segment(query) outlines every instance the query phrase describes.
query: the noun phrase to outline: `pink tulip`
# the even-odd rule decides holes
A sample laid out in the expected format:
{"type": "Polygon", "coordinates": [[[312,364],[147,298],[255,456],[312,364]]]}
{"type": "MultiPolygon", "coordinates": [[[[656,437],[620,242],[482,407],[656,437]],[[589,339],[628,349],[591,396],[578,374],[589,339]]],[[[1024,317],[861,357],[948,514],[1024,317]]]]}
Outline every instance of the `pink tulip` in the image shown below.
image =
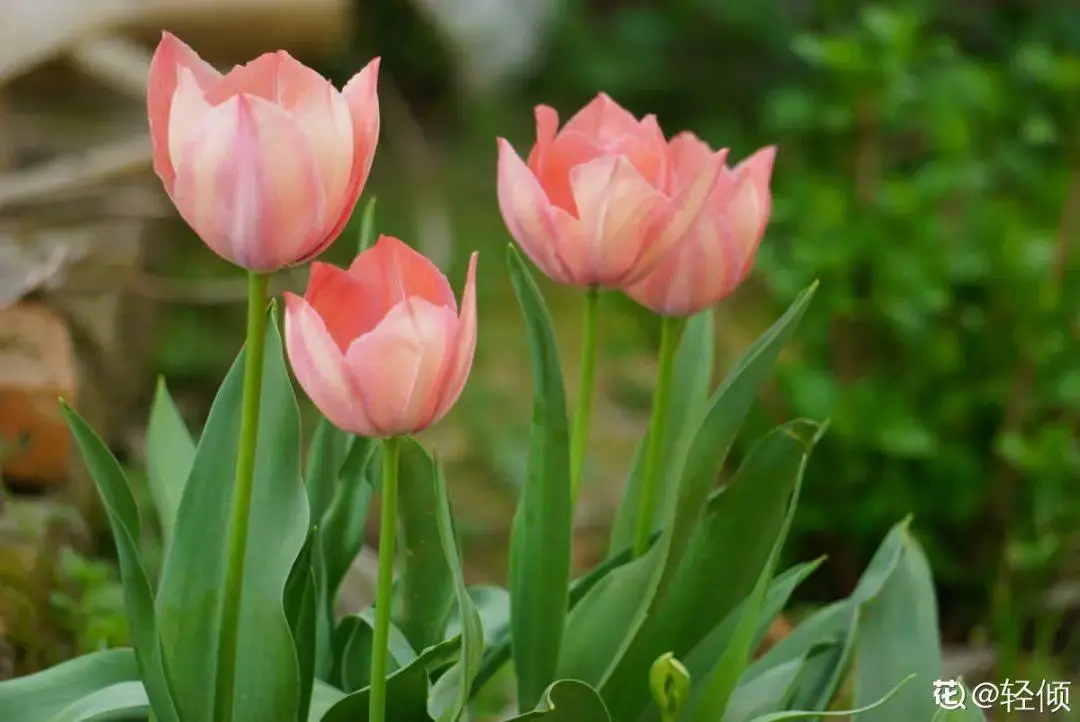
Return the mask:
{"type": "Polygon", "coordinates": [[[148,92],[148,110],[155,170],[180,214],[209,247],[221,257],[248,270],[267,273],[314,258],[324,251],[344,229],[368,176],[378,139],[380,122],[377,92],[378,58],[350,80],[340,93],[326,80],[282,51],[265,54],[223,76],[174,35],[164,33],[151,62],[148,92]]]}
{"type": "Polygon", "coordinates": [[[287,353],[298,382],[327,419],[340,428],[361,436],[388,437],[418,432],[441,419],[455,403],[463,390],[473,361],[477,336],[475,285],[476,253],[470,259],[460,315],[448,279],[426,258],[395,238],[381,236],[374,246],[360,254],[347,270],[315,262],[304,298],[286,292],[285,337],[287,353]]]}
{"type": "Polygon", "coordinates": [[[676,174],[667,144],[654,115],[638,120],[605,94],[600,94],[559,130],[557,112],[548,106],[536,107],[537,142],[524,163],[505,139],[498,139],[498,200],[503,217],[512,237],[540,269],[555,281],[578,286],[621,287],[635,282],[657,267],[696,221],[720,174],[724,152],[708,155],[693,174],[676,174]]]}
{"type": "MultiPolygon", "coordinates": [[[[771,212],[770,180],[777,148],[770,146],[756,152],[733,169],[725,167],[706,204],[706,208],[674,251],[653,271],[642,280],[625,289],[626,294],[653,312],[667,316],[693,315],[713,305],[735,290],[751,270],[771,212]]],[[[696,178],[701,168],[714,156],[709,147],[691,133],[683,133],[671,140],[670,149],[676,177],[696,178]]]]}

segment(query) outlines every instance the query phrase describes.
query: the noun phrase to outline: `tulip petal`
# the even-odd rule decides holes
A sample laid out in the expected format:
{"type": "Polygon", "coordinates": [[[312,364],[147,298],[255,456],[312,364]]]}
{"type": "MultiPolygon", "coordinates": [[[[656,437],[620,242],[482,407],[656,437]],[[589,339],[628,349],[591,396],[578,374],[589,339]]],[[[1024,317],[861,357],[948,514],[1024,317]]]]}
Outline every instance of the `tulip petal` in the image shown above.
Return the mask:
{"type": "Polygon", "coordinates": [[[575,225],[576,233],[571,232],[570,224],[563,224],[559,250],[573,272],[577,283],[617,284],[628,273],[633,272],[642,250],[642,245],[651,215],[663,200],[663,196],[647,182],[625,156],[604,156],[572,169],[570,179],[575,201],[583,213],[575,225]]]}
{"type": "Polygon", "coordinates": [[[169,126],[171,109],[178,84],[181,68],[190,71],[199,87],[205,92],[221,80],[221,75],[215,68],[201,59],[192,49],[171,33],[165,31],[151,59],[147,91],[147,103],[150,131],[153,149],[153,162],[154,170],[170,194],[175,178],[175,168],[169,156],[169,126]]]}
{"type": "Polygon", "coordinates": [[[668,253],[687,235],[705,208],[721,175],[726,151],[720,151],[709,156],[704,163],[702,171],[674,195],[654,220],[648,232],[648,240],[643,253],[632,274],[622,280],[626,284],[634,284],[657,267],[668,253]]]}
{"type": "Polygon", "coordinates": [[[559,231],[556,222],[556,214],[544,190],[535,176],[505,139],[498,138],[497,196],[501,213],[510,234],[527,256],[550,278],[565,283],[571,283],[572,276],[567,265],[559,255],[556,248],[559,231]]]}
{"type": "Polygon", "coordinates": [[[478,255],[475,251],[471,256],[462,298],[461,310],[442,374],[439,393],[432,410],[432,423],[439,420],[458,400],[464,388],[474,361],[477,338],[476,275],[478,255]]]}
{"type": "Polygon", "coordinates": [[[754,252],[764,233],[771,211],[771,196],[769,185],[776,154],[776,147],[770,146],[760,150],[737,166],[732,173],[736,178],[729,202],[725,210],[734,238],[744,256],[749,256],[754,252]]]}
{"type": "Polygon", "coordinates": [[[369,302],[369,298],[362,286],[345,270],[329,264],[316,262],[311,265],[311,271],[304,299],[318,314],[343,355],[351,342],[374,326],[366,327],[361,323],[362,316],[360,312],[369,302]]]}
{"type": "Polygon", "coordinates": [[[372,331],[355,340],[345,354],[354,384],[358,389],[374,436],[384,437],[419,432],[431,423],[432,396],[438,393],[440,375],[457,322],[456,314],[448,307],[431,303],[421,297],[412,297],[396,305],[372,331]]]}
{"type": "Polygon", "coordinates": [[[434,305],[445,307],[456,315],[457,305],[448,280],[431,261],[403,242],[390,236],[381,235],[371,247],[358,255],[348,270],[348,275],[360,290],[363,303],[352,310],[355,316],[352,322],[355,337],[373,330],[391,310],[410,297],[418,297],[434,305]]]}
{"type": "Polygon", "coordinates": [[[341,95],[349,106],[353,136],[350,176],[343,192],[340,204],[332,213],[324,230],[325,243],[312,256],[316,255],[328,246],[341,234],[354,210],[357,201],[367,181],[372,165],[380,133],[380,108],[377,90],[380,58],[374,58],[344,86],[341,95]]]}
{"type": "Polygon", "coordinates": [[[327,206],[326,226],[333,227],[337,223],[350,181],[353,167],[353,146],[354,140],[352,122],[349,106],[342,96],[328,83],[324,81],[319,85],[311,87],[287,107],[310,141],[322,176],[327,206]]]}
{"type": "Polygon", "coordinates": [[[607,94],[601,92],[569,120],[563,128],[563,132],[576,132],[593,138],[613,139],[623,135],[636,135],[640,132],[639,121],[607,94]]]}
{"type": "Polygon", "coordinates": [[[242,94],[234,96],[205,115],[199,127],[182,150],[173,195],[179,212],[210,248],[224,258],[252,271],[271,272],[292,264],[305,252],[309,236],[323,221],[324,191],[312,148],[305,134],[285,110],[261,98],[242,94]]]}
{"type": "Polygon", "coordinates": [[[168,156],[173,168],[179,167],[183,148],[185,144],[200,127],[202,119],[213,107],[205,100],[203,92],[192,72],[186,68],[180,68],[179,73],[179,80],[170,111],[168,126],[168,156]]]}
{"type": "Polygon", "coordinates": [[[315,309],[305,300],[291,293],[285,292],[285,341],[287,354],[297,381],[322,414],[336,426],[358,435],[368,435],[370,426],[363,412],[356,389],[352,386],[344,355],[330,334],[323,320],[315,309]]]}

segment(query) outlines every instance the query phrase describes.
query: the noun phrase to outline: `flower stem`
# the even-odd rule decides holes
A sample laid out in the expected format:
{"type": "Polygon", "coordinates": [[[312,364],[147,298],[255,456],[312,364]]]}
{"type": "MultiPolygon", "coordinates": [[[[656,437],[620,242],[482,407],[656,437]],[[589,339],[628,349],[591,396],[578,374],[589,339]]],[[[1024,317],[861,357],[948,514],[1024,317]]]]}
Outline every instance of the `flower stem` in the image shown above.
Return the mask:
{"type": "Polygon", "coordinates": [[[579,493],[590,424],[595,375],[596,359],[597,328],[596,324],[599,296],[599,288],[591,285],[586,293],[583,317],[579,383],[577,403],[574,414],[571,434],[570,471],[572,509],[576,507],[579,493]]]}
{"type": "Polygon", "coordinates": [[[388,664],[391,597],[395,556],[400,438],[392,437],[384,440],[382,446],[382,465],[381,508],[378,553],[379,557],[375,609],[375,621],[371,663],[371,683],[368,722],[385,722],[386,704],[386,680],[388,664]]]}
{"type": "Polygon", "coordinates": [[[657,493],[657,482],[664,449],[664,433],[666,429],[668,400],[673,377],[674,363],[682,322],[680,317],[664,317],[662,321],[657,386],[654,394],[645,462],[645,469],[637,505],[634,539],[634,555],[639,558],[647,550],[654,524],[654,509],[657,493]]]}
{"type": "Polygon", "coordinates": [[[224,597],[224,611],[219,650],[216,718],[222,722],[229,722],[233,719],[236,678],[236,664],[239,637],[238,632],[242,601],[244,571],[255,470],[264,361],[269,276],[250,272],[248,280],[248,313],[241,423],[228,545],[227,572],[224,597]]]}

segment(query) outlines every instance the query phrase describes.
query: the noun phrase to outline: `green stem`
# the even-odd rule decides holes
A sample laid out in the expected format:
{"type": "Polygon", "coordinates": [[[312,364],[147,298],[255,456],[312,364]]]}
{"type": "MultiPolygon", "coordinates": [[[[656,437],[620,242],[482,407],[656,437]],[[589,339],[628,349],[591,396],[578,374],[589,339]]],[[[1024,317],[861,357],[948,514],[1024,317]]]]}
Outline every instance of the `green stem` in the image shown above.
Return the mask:
{"type": "Polygon", "coordinates": [[[242,606],[243,580],[254,480],[264,361],[269,276],[250,272],[248,279],[248,312],[242,411],[228,546],[227,572],[224,596],[224,615],[221,632],[218,665],[218,685],[216,697],[216,719],[222,722],[232,722],[234,709],[239,622],[242,606]]]}
{"type": "Polygon", "coordinates": [[[599,287],[591,286],[586,292],[583,316],[581,357],[577,404],[574,413],[571,440],[570,474],[572,509],[576,507],[579,492],[590,425],[596,362],[597,328],[596,324],[599,296],[599,287]]]}
{"type": "Polygon", "coordinates": [[[391,597],[395,556],[400,444],[400,438],[386,438],[382,446],[382,467],[381,507],[378,554],[379,558],[375,608],[375,621],[371,663],[371,683],[368,722],[384,722],[386,710],[386,680],[388,665],[390,619],[391,613],[391,597]]]}
{"type": "Polygon", "coordinates": [[[654,523],[654,509],[657,493],[657,483],[664,450],[664,433],[667,421],[668,400],[672,383],[675,358],[682,321],[680,317],[664,317],[662,321],[657,385],[654,394],[643,478],[637,505],[634,539],[634,555],[639,558],[647,550],[654,523]]]}

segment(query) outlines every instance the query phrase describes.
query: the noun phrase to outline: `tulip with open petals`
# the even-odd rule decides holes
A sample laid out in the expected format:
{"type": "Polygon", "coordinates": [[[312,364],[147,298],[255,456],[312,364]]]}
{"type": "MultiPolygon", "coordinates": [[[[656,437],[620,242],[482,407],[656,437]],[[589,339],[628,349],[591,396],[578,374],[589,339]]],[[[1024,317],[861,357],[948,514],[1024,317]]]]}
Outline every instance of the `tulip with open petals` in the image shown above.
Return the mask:
{"type": "Polygon", "coordinates": [[[353,210],[370,171],[378,137],[380,120],[377,93],[378,58],[371,62],[338,92],[329,82],[282,51],[266,54],[222,76],[175,36],[165,33],[152,58],[148,90],[148,109],[155,170],[182,217],[216,254],[250,271],[267,273],[312,259],[325,250],[342,231],[353,210]]]}
{"type": "Polygon", "coordinates": [[[544,273],[556,281],[577,286],[621,287],[638,281],[657,266],[694,224],[719,177],[724,153],[709,154],[697,168],[697,174],[676,174],[667,143],[654,115],[639,120],[602,93],[560,128],[556,111],[543,105],[536,108],[537,142],[524,163],[506,140],[498,139],[498,204],[512,237],[544,273]]]}
{"type": "MultiPolygon", "coordinates": [[[[735,290],[751,270],[771,212],[770,180],[777,148],[770,146],[756,152],[733,169],[725,168],[702,213],[687,235],[659,266],[641,281],[625,289],[626,294],[645,307],[663,316],[686,316],[693,315],[715,304],[735,290]]],[[[691,133],[683,133],[673,138],[670,145],[675,174],[693,178],[712,153],[708,146],[691,133]]]]}
{"type": "Polygon", "coordinates": [[[432,262],[395,238],[381,236],[373,246],[359,255],[347,270],[315,262],[304,298],[286,292],[285,337],[287,353],[298,382],[318,408],[335,426],[358,435],[383,438],[418,432],[443,418],[463,391],[473,360],[477,336],[475,287],[476,253],[470,260],[460,313],[447,279],[432,262]]]}

